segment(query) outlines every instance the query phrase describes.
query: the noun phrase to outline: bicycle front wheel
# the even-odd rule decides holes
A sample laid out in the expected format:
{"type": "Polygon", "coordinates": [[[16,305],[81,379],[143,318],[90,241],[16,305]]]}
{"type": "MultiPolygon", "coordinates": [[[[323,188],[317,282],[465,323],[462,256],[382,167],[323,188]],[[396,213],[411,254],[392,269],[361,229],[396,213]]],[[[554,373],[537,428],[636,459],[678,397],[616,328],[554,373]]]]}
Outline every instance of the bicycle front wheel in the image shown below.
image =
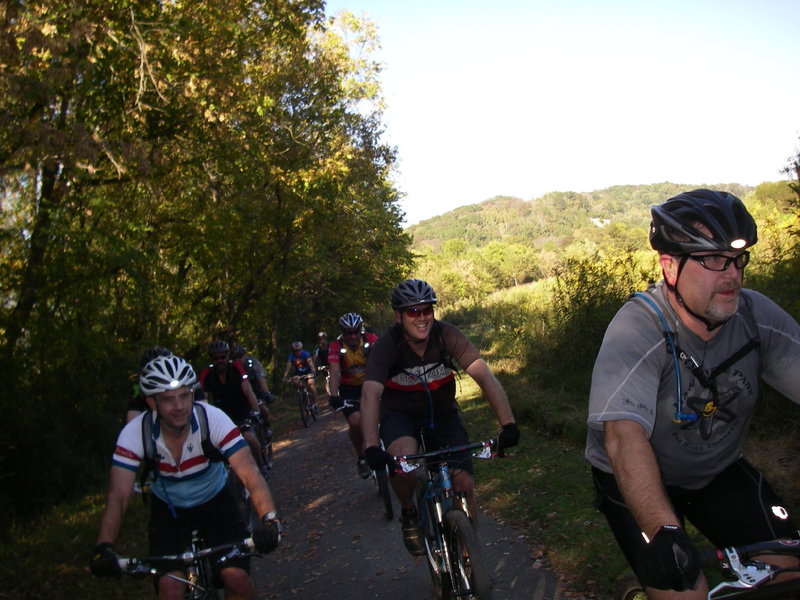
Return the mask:
{"type": "Polygon", "coordinates": [[[206,558],[201,560],[198,565],[198,575],[199,581],[203,589],[191,591],[193,595],[189,595],[191,590],[187,589],[186,599],[192,599],[199,598],[203,600],[224,600],[225,594],[222,588],[216,587],[219,582],[215,581],[212,564],[210,560],[206,558]]]}
{"type": "Polygon", "coordinates": [[[447,547],[448,561],[448,566],[450,573],[450,589],[444,594],[445,598],[450,597],[462,599],[488,600],[492,598],[491,584],[489,574],[485,566],[475,532],[469,519],[461,510],[451,510],[445,514],[445,543],[447,547]]]}
{"type": "Polygon", "coordinates": [[[307,393],[303,390],[298,390],[298,400],[300,413],[303,424],[306,429],[309,425],[309,419],[308,408],[307,393]]]}
{"type": "Polygon", "coordinates": [[[318,420],[317,419],[317,405],[312,395],[308,392],[306,392],[307,404],[309,413],[314,421],[318,420]]]}

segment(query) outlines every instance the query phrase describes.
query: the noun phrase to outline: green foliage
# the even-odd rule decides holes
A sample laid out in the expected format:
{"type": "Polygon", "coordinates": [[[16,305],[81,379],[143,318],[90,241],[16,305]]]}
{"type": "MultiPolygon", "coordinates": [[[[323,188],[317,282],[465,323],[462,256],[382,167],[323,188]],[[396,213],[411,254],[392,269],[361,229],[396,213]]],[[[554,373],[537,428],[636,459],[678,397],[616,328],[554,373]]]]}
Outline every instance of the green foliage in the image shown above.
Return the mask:
{"type": "Polygon", "coordinates": [[[267,364],[297,337],[308,339],[328,315],[382,304],[393,284],[407,272],[411,259],[391,176],[396,156],[381,140],[380,70],[371,53],[378,46],[373,25],[347,14],[325,21],[321,2],[274,1],[267,6],[247,0],[153,3],[125,0],[93,6],[63,2],[6,2],[0,48],[0,306],[1,408],[14,425],[0,434],[0,510],[12,521],[16,510],[34,510],[91,482],[108,456],[128,392],[128,379],[142,348],[159,342],[192,359],[204,357],[205,344],[215,336],[243,342],[267,364]]]}

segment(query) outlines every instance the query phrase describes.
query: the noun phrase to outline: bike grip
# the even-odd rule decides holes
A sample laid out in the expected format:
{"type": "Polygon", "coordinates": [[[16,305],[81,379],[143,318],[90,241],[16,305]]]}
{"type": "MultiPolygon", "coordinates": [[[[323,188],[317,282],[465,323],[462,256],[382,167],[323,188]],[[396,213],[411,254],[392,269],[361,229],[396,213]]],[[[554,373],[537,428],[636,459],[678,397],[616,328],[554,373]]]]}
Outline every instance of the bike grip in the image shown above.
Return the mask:
{"type": "Polygon", "coordinates": [[[122,573],[127,573],[129,570],[129,566],[135,565],[135,562],[132,562],[131,559],[123,557],[117,557],[117,563],[122,573]]]}
{"type": "Polygon", "coordinates": [[[699,556],[699,560],[701,568],[719,567],[726,558],[726,556],[723,550],[715,548],[700,550],[699,556]]]}

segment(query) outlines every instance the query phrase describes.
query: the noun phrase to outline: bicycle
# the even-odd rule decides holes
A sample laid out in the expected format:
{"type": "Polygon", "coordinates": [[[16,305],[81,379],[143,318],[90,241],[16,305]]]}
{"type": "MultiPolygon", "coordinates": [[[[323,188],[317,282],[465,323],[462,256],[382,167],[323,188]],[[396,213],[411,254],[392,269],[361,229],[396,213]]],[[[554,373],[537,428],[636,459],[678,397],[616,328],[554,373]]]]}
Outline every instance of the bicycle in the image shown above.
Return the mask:
{"type": "Polygon", "coordinates": [[[118,564],[122,573],[135,576],[154,575],[162,573],[158,566],[166,561],[181,562],[185,567],[185,578],[167,572],[164,576],[186,584],[184,595],[185,600],[221,600],[225,597],[224,590],[215,583],[214,568],[222,569],[226,561],[234,558],[260,556],[255,550],[255,546],[251,538],[232,543],[207,548],[198,530],[193,530],[190,544],[186,552],[178,555],[169,555],[140,558],[118,558],[118,564]]]}
{"type": "MultiPolygon", "coordinates": [[[[800,557],[800,540],[773,540],[735,547],[719,548],[701,553],[701,564],[704,568],[713,567],[717,568],[728,578],[709,590],[707,600],[735,599],[742,600],[761,600],[795,598],[800,596],[800,578],[766,585],[781,573],[800,571],[800,567],[783,568],[758,560],[752,560],[753,556],[765,554],[791,555],[800,557]]],[[[628,573],[621,578],[614,596],[616,600],[644,600],[648,597],[633,573],[628,573]]]]}
{"type": "MultiPolygon", "coordinates": [[[[261,471],[263,478],[268,479],[268,472],[271,468],[273,455],[271,430],[266,426],[260,412],[254,412],[239,425],[242,432],[254,430],[259,442],[261,459],[266,469],[261,471]]],[[[248,491],[226,462],[225,466],[227,473],[227,485],[236,501],[243,519],[248,531],[252,532],[256,524],[257,518],[248,491]]]]}
{"type": "Polygon", "coordinates": [[[410,455],[393,457],[399,472],[408,473],[416,471],[419,476],[417,490],[418,524],[424,538],[427,562],[437,596],[445,600],[453,598],[466,599],[489,600],[492,596],[490,576],[484,562],[473,525],[474,517],[470,511],[465,493],[454,491],[447,458],[458,453],[471,450],[480,450],[472,456],[485,459],[493,456],[492,449],[496,447],[496,439],[425,452],[423,437],[422,453],[410,455]],[[415,465],[408,461],[421,461],[415,465]]]}
{"type": "MultiPolygon", "coordinates": [[[[394,518],[394,514],[392,498],[392,493],[389,482],[389,467],[385,466],[384,468],[377,471],[371,469],[371,477],[375,482],[380,497],[383,503],[385,518],[390,521],[394,518]]],[[[336,412],[340,412],[345,408],[352,408],[360,406],[360,400],[350,399],[342,399],[342,406],[336,409],[336,412]]],[[[385,449],[382,440],[380,444],[381,449],[385,449]]]]}
{"type": "Polygon", "coordinates": [[[308,428],[310,420],[317,421],[318,408],[317,405],[309,391],[306,382],[310,379],[314,380],[314,375],[309,374],[292,377],[297,393],[299,410],[304,427],[308,428]]]}

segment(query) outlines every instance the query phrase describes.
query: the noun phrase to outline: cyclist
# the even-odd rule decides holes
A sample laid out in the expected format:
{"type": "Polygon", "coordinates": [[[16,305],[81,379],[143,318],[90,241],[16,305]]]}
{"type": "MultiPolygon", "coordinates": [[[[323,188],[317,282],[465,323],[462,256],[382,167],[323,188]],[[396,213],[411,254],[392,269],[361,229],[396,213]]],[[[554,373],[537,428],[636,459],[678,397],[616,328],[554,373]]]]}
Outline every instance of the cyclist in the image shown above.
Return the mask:
{"type": "MultiPolygon", "coordinates": [[[[152,438],[158,458],[155,468],[157,475],[152,487],[149,529],[149,554],[154,555],[178,555],[186,549],[186,533],[198,528],[211,546],[234,542],[249,537],[236,503],[225,484],[226,472],[221,462],[210,458],[204,450],[197,412],[205,409],[208,426],[208,439],[220,459],[224,458],[249,491],[255,508],[262,517],[253,534],[258,552],[268,553],[276,548],[280,540],[280,525],[270,490],[258,471],[237,428],[224,412],[212,406],[203,407],[194,403],[192,387],[196,379],[193,368],[179,356],[161,356],[147,363],[140,378],[140,385],[150,409],[129,422],[120,433],[113,456],[108,494],[90,567],[96,576],[118,576],[120,571],[113,545],[117,538],[139,466],[146,454],[143,427],[144,419],[152,419],[152,438]]],[[[235,558],[219,574],[228,597],[255,598],[254,586],[249,574],[249,559],[235,558]]],[[[183,598],[184,584],[160,573],[157,577],[158,599],[183,598]]],[[[164,572],[184,577],[182,564],[164,564],[164,572]]]]}
{"type": "Polygon", "coordinates": [[[270,391],[266,379],[266,372],[262,364],[252,356],[248,354],[243,346],[238,345],[233,347],[231,355],[234,361],[238,362],[245,370],[257,399],[267,404],[273,403],[275,399],[273,395],[270,391]]]}
{"type": "MultiPolygon", "coordinates": [[[[392,455],[415,454],[419,448],[419,430],[424,426],[428,450],[468,443],[467,434],[462,424],[455,398],[456,392],[455,370],[461,368],[480,386],[502,428],[499,437],[501,446],[506,448],[518,444],[519,432],[504,389],[472,344],[456,326],[434,319],[435,293],[429,284],[419,279],[409,279],[398,284],[392,292],[391,301],[396,323],[376,341],[371,351],[362,390],[361,419],[367,462],[372,469],[383,468],[392,455]],[[378,445],[380,424],[380,438],[389,452],[384,452],[378,445]]],[[[392,476],[392,484],[402,509],[401,520],[405,545],[411,554],[417,556],[424,554],[423,542],[417,523],[417,512],[413,502],[417,475],[410,473],[392,476]]],[[[476,515],[471,455],[467,452],[452,459],[454,488],[467,494],[472,514],[476,515]]]]}
{"type": "MultiPolygon", "coordinates": [[[[683,528],[686,518],[716,546],[732,546],[794,535],[795,528],[785,507],[760,473],[742,457],[742,449],[758,395],[759,377],[796,402],[800,401],[800,328],[795,320],[764,295],[742,288],[743,272],[757,238],[756,224],[739,198],[724,192],[700,189],[678,195],[651,209],[650,244],[658,253],[664,279],[624,304],[609,325],[594,366],[589,405],[586,457],[591,464],[600,509],[605,515],[619,545],[650,598],[705,599],[709,589],[698,562],[698,550],[683,528]]],[[[769,557],[776,564],[797,564],[794,557],[769,557]]]]}
{"type": "Polygon", "coordinates": [[[143,395],[139,386],[139,377],[144,366],[151,360],[160,356],[168,356],[172,354],[170,350],[161,346],[154,346],[146,349],[142,352],[139,362],[139,370],[135,377],[136,380],[133,386],[132,396],[129,400],[126,415],[126,422],[128,422],[146,410],[147,406],[143,395]]]}
{"type": "Polygon", "coordinates": [[[325,392],[330,394],[330,388],[329,384],[330,378],[328,355],[330,343],[326,332],[320,331],[318,334],[318,342],[312,353],[313,360],[317,371],[326,373],[325,388],[325,392]]]}
{"type": "Polygon", "coordinates": [[[264,462],[260,450],[260,445],[255,432],[250,429],[250,419],[252,415],[260,413],[266,425],[270,427],[270,414],[264,403],[256,398],[247,373],[241,364],[229,359],[230,349],[229,344],[222,340],[217,340],[208,345],[208,353],[213,366],[204,368],[199,375],[200,384],[207,395],[210,403],[222,409],[240,428],[262,473],[266,476],[269,467],[264,462]]]}
{"type": "Polygon", "coordinates": [[[317,399],[316,391],[313,378],[316,374],[316,368],[314,364],[312,355],[307,351],[303,349],[303,344],[299,341],[294,341],[291,346],[292,350],[287,357],[286,366],[283,377],[285,381],[292,380],[296,386],[300,385],[299,377],[305,375],[312,375],[305,382],[311,396],[312,400],[316,405],[317,399]],[[291,371],[293,377],[289,377],[291,371]]]}
{"type": "Polygon", "coordinates": [[[366,372],[367,356],[378,337],[373,333],[364,332],[362,316],[351,312],[340,316],[339,323],[342,333],[329,347],[328,360],[330,367],[330,404],[333,409],[341,409],[348,423],[348,434],[357,454],[357,469],[360,476],[365,479],[370,478],[371,472],[364,456],[363,437],[361,431],[360,402],[362,386],[366,372]],[[343,406],[346,400],[350,406],[343,406]]]}

